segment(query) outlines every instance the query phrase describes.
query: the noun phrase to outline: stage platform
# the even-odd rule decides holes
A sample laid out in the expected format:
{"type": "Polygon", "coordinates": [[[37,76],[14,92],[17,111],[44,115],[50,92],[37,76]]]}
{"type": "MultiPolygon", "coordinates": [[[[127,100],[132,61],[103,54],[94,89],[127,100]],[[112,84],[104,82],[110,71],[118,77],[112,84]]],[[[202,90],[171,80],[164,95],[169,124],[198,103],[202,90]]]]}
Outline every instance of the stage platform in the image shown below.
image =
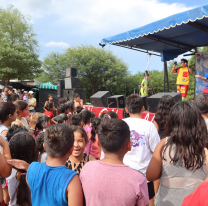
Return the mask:
{"type": "MultiPolygon", "coordinates": [[[[116,108],[112,108],[98,107],[94,107],[91,105],[85,105],[83,106],[86,110],[87,109],[90,111],[94,112],[96,116],[97,117],[103,113],[107,113],[109,111],[113,111],[117,113],[119,117],[119,119],[123,119],[123,109],[116,108]]],[[[145,111],[145,112],[142,113],[142,119],[145,119],[151,122],[153,122],[155,114],[156,113],[150,113],[145,111]]]]}

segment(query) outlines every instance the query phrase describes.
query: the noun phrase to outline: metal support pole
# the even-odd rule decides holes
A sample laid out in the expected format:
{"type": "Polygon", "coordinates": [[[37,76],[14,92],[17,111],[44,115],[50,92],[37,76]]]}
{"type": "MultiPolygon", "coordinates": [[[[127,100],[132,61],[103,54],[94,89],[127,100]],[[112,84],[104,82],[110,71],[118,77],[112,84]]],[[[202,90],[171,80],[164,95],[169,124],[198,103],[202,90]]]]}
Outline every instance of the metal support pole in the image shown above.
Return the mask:
{"type": "MultiPolygon", "coordinates": [[[[196,93],[196,78],[195,78],[195,86],[194,86],[194,98],[195,98],[195,93],[196,93]]],[[[195,53],[198,53],[198,48],[197,47],[195,48],[195,53]]],[[[196,66],[195,66],[195,74],[196,74],[196,66]]],[[[195,65],[197,65],[195,64],[195,65]]]]}
{"type": "Polygon", "coordinates": [[[165,61],[164,64],[164,71],[166,76],[167,84],[167,90],[169,93],[169,83],[168,74],[167,65],[167,61],[165,61]]]}
{"type": "MultiPolygon", "coordinates": [[[[166,86],[165,85],[166,83],[165,78],[166,80],[166,76],[165,72],[166,74],[165,70],[165,66],[164,69],[164,85],[163,92],[167,91],[166,90],[166,86]]],[[[164,63],[165,65],[165,62],[164,63]]]]}

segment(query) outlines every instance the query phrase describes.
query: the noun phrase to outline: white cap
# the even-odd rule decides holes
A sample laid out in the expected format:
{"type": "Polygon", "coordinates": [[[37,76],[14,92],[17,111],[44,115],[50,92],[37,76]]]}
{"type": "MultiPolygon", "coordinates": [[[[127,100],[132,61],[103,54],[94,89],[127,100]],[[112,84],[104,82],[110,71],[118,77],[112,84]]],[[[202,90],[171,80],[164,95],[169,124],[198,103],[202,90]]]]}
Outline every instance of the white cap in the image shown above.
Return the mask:
{"type": "Polygon", "coordinates": [[[29,94],[34,94],[34,92],[33,91],[29,91],[29,94]]]}

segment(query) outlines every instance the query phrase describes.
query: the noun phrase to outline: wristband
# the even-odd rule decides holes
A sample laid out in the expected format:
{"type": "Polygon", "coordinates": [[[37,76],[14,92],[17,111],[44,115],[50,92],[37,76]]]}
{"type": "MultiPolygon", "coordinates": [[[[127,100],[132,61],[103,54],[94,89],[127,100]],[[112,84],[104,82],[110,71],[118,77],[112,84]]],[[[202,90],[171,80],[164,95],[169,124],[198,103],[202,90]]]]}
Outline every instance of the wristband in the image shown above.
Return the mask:
{"type": "Polygon", "coordinates": [[[30,128],[30,130],[35,131],[35,129],[30,128]]]}

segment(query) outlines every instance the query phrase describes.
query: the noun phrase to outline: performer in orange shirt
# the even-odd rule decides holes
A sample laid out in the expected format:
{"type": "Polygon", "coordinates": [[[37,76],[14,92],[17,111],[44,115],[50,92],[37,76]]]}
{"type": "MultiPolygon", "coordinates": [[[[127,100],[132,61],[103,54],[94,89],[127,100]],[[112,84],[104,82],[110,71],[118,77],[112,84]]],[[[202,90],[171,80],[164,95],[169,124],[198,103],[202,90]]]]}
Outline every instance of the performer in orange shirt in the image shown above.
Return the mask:
{"type": "Polygon", "coordinates": [[[171,71],[171,73],[177,73],[177,79],[176,83],[177,87],[177,92],[180,92],[182,96],[182,101],[184,101],[187,95],[189,84],[190,78],[190,74],[194,73],[193,72],[192,70],[188,65],[188,61],[185,59],[181,59],[181,67],[180,67],[176,69],[175,67],[177,66],[177,62],[174,62],[174,65],[171,71]]]}

